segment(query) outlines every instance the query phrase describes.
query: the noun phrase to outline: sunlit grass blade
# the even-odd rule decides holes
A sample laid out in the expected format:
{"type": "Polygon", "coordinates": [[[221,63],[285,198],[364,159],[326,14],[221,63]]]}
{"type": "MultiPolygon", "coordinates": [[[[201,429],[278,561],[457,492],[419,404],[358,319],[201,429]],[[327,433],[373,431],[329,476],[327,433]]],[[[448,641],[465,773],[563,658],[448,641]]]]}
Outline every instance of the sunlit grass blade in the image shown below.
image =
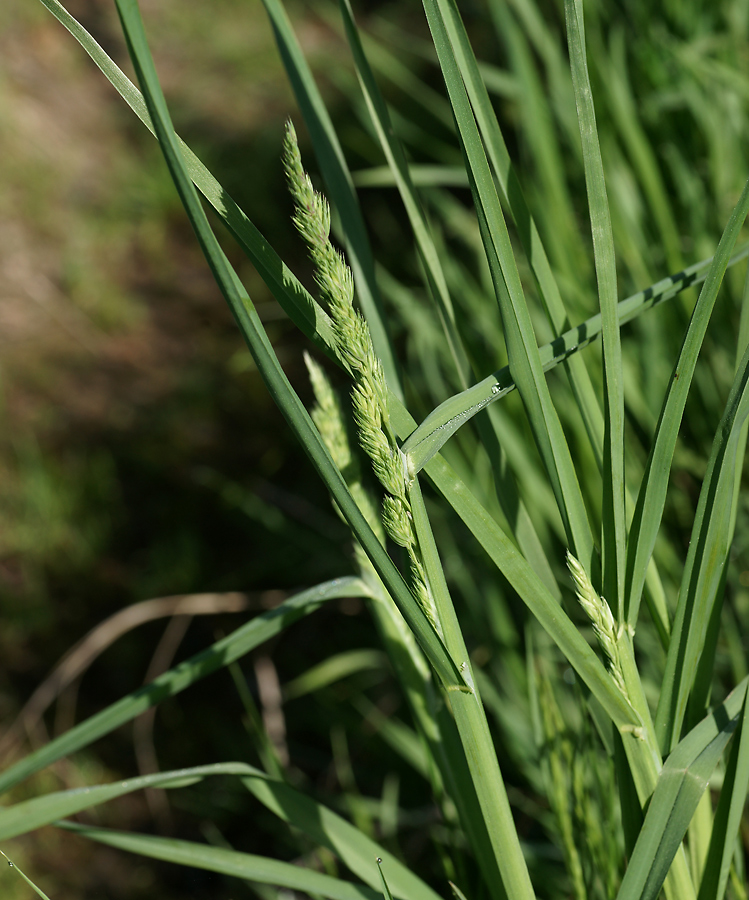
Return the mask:
{"type": "Polygon", "coordinates": [[[47,794],[0,809],[0,841],[27,833],[62,818],[67,817],[135,791],[152,787],[171,788],[185,787],[197,783],[206,777],[220,775],[244,775],[254,772],[253,768],[243,763],[228,762],[157,773],[102,785],[87,786],[84,790],[75,789],[47,794]]]}
{"type": "MultiPolygon", "coordinates": [[[[686,727],[692,727],[696,722],[701,720],[707,710],[712,686],[715,657],[723,618],[724,603],[714,603],[705,639],[701,652],[693,687],[689,699],[686,720],[686,727]]],[[[737,442],[736,451],[734,487],[731,506],[731,519],[728,533],[734,535],[741,496],[742,476],[745,459],[749,422],[745,422],[737,442]]],[[[749,267],[744,280],[736,353],[735,371],[738,372],[743,357],[749,345],[749,267]]],[[[725,585],[728,575],[729,567],[725,566],[721,583],[718,588],[718,597],[724,596],[725,585]]]]}
{"type": "Polygon", "coordinates": [[[331,900],[380,900],[381,894],[371,888],[348,882],[286,862],[218,847],[150,835],[136,834],[60,821],[57,826],[81,836],[127,852],[184,866],[212,871],[228,876],[281,887],[296,891],[309,892],[331,900]]]}
{"type": "MultiPolygon", "coordinates": [[[[535,222],[526,202],[519,180],[513,166],[496,116],[482,78],[480,69],[458,11],[452,0],[440,0],[444,25],[450,40],[454,59],[464,83],[476,121],[504,203],[510,211],[527,258],[538,285],[543,306],[554,335],[558,335],[569,327],[569,319],[535,222]]],[[[603,436],[603,420],[598,400],[582,358],[575,358],[566,363],[565,367],[598,467],[602,468],[603,436]]],[[[579,269],[580,259],[574,264],[579,269]]],[[[570,223],[564,226],[569,232],[570,223]]],[[[499,14],[499,5],[494,12],[499,14]]]]}
{"type": "Polygon", "coordinates": [[[283,692],[286,700],[296,699],[326,687],[349,676],[365,671],[382,672],[386,666],[386,657],[380,650],[366,649],[355,649],[330,656],[284,685],[283,692]]]}
{"type": "MultiPolygon", "coordinates": [[[[509,365],[491,374],[466,390],[444,401],[409,435],[402,449],[411,455],[413,470],[417,473],[457,430],[463,424],[482,409],[516,389],[509,365]]],[[[619,302],[617,312],[620,327],[654,306],[672,298],[687,287],[703,283],[714,258],[710,257],[619,302]]],[[[544,372],[548,372],[565,359],[585,348],[601,334],[602,326],[601,314],[597,313],[581,324],[570,329],[551,342],[538,348],[544,372]]],[[[731,257],[728,265],[733,265],[749,256],[749,246],[745,246],[731,257]]]]}
{"type": "Polygon", "coordinates": [[[186,169],[150,53],[136,0],[118,0],[118,8],[131,55],[160,144],[177,189],[204,255],[246,341],[261,375],[280,410],[323,480],[353,532],[409,624],[440,679],[446,684],[461,684],[461,678],[438,636],[401,575],[355,502],[306,409],[288,381],[248,295],[215,238],[186,169]]]}
{"type": "MultiPolygon", "coordinates": [[[[380,92],[362,47],[348,0],[341,0],[340,4],[347,37],[350,44],[363,94],[382,149],[392,171],[418,247],[430,292],[437,305],[443,329],[455,367],[458,383],[465,389],[474,375],[456,323],[453,306],[439,254],[411,179],[405,152],[394,131],[384,99],[380,92]]],[[[505,514],[512,523],[513,531],[526,557],[542,571],[549,586],[554,585],[553,575],[542,546],[533,528],[514,481],[511,477],[505,477],[498,495],[505,514]]],[[[504,470],[506,466],[500,436],[492,432],[490,420],[484,419],[479,422],[480,433],[496,473],[504,470]]]]}
{"type": "Polygon", "coordinates": [[[656,731],[664,753],[668,753],[678,741],[695,675],[704,644],[713,604],[722,604],[722,596],[718,591],[732,542],[733,506],[735,487],[737,449],[742,442],[744,422],[749,414],[749,352],[747,350],[737,373],[715,439],[701,491],[690,542],[656,715],[656,731]]]}
{"type": "MultiPolygon", "coordinates": [[[[436,488],[445,498],[551,638],[555,642],[586,685],[599,700],[613,722],[618,726],[633,726],[639,724],[637,718],[612,681],[599,659],[540,579],[509,538],[442,457],[438,454],[425,466],[425,471],[436,488]]],[[[409,434],[414,422],[405,409],[394,409],[393,421],[399,434],[409,434]]]]}
{"type": "Polygon", "coordinates": [[[660,526],[665,500],[671,462],[688,393],[698,356],[724,274],[740,230],[749,210],[749,182],[747,182],[723,234],[692,316],[661,412],[655,438],[639,493],[628,544],[625,596],[625,613],[627,621],[634,627],[637,620],[641,595],[646,571],[660,526]]]}
{"type": "Polygon", "coordinates": [[[675,855],[679,849],[693,814],[724,749],[737,725],[742,711],[747,689],[747,680],[738,685],[728,698],[684,738],[665,763],[649,806],[642,828],[616,900],[656,900],[675,855]]]}
{"type": "Polygon", "coordinates": [[[445,335],[455,367],[458,381],[465,388],[468,383],[468,363],[456,326],[454,309],[436,247],[410,177],[409,168],[403,148],[395,133],[387,107],[378,87],[363,48],[348,0],[339,0],[347,39],[352,52],[358,78],[378,139],[396,183],[402,201],[426,272],[428,285],[437,306],[445,335]]]}
{"type": "Polygon", "coordinates": [[[384,900],[393,900],[393,896],[391,892],[384,874],[382,867],[382,860],[378,857],[377,862],[379,867],[382,891],[384,900]]]}
{"type": "Polygon", "coordinates": [[[473,196],[503,321],[510,365],[523,400],[534,436],[552,485],[568,536],[568,541],[578,557],[590,570],[594,559],[593,538],[569,449],[544,378],[536,341],[500,204],[473,113],[442,16],[457,16],[457,11],[445,0],[425,0],[425,8],[457,123],[471,176],[473,196]]]}
{"type": "MultiPolygon", "coordinates": [[[[452,691],[449,699],[473,787],[477,796],[484,828],[475,825],[471,833],[481,841],[476,848],[479,852],[492,851],[501,877],[501,884],[489,882],[494,897],[502,898],[505,894],[515,900],[533,897],[533,887],[513,819],[505,786],[480,694],[473,678],[470,658],[447,584],[421,492],[419,481],[415,479],[409,491],[414,524],[429,588],[433,596],[446,647],[470,687],[470,691],[452,691]]],[[[491,876],[491,868],[485,860],[482,867],[491,876]]]]}
{"type": "Polygon", "coordinates": [[[275,34],[284,65],[312,140],[316,155],[327,189],[328,198],[334,205],[340,215],[348,262],[354,273],[358,297],[372,334],[375,350],[382,363],[389,386],[399,397],[401,392],[399,375],[386,323],[386,318],[375,279],[374,262],[369,241],[349,170],[331,120],[293,30],[281,0],[263,0],[275,34]]]}
{"type": "Polygon", "coordinates": [[[615,615],[621,619],[624,582],[624,559],[626,534],[624,464],[624,402],[620,335],[617,312],[617,280],[613,236],[591,87],[588,71],[582,0],[564,0],[573,85],[578,113],[590,216],[602,327],[605,398],[605,423],[603,479],[602,530],[603,594],[614,607],[615,615]]]}
{"type": "Polygon", "coordinates": [[[283,782],[269,778],[257,770],[254,775],[242,778],[244,785],[256,798],[281,819],[301,831],[317,845],[326,847],[340,859],[355,875],[374,888],[380,887],[379,858],[387,868],[389,885],[394,895],[405,900],[438,900],[438,895],[420,879],[406,868],[393,854],[389,853],[335,812],[283,782]]]}
{"type": "Polygon", "coordinates": [[[744,811],[749,783],[749,706],[745,697],[740,723],[734,737],[714,819],[710,843],[698,896],[698,900],[720,900],[724,897],[744,811]]]}
{"type": "Polygon", "coordinates": [[[166,672],[147,685],[124,697],[23,759],[0,774],[0,792],[6,791],[24,779],[55,761],[87,746],[165,699],[176,695],[201,679],[232,663],[331,599],[350,597],[369,597],[372,590],[362,581],[352,576],[330,581],[296,595],[274,609],[259,615],[227,636],[166,672]]]}

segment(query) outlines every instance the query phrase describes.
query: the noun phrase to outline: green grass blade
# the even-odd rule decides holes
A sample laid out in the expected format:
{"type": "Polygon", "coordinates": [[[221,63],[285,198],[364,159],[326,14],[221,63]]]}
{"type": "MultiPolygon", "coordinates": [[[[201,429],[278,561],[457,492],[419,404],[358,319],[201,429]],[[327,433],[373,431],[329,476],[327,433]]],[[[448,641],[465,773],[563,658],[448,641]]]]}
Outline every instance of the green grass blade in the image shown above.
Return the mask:
{"type": "Polygon", "coordinates": [[[228,876],[313,894],[333,900],[380,900],[379,892],[289,863],[223,848],[168,838],[122,832],[67,822],[58,822],[58,826],[81,836],[121,850],[179,865],[216,872],[228,876]]]}
{"type": "MultiPolygon", "coordinates": [[[[407,438],[401,450],[410,455],[412,468],[417,473],[461,426],[485,407],[517,388],[510,369],[507,365],[464,391],[449,398],[437,407],[407,438]]],[[[619,302],[617,312],[620,327],[654,306],[672,298],[688,287],[704,282],[714,257],[710,257],[645,289],[619,302]]],[[[538,348],[543,369],[546,373],[569,357],[587,346],[599,336],[602,330],[602,322],[600,313],[565,332],[553,341],[538,348]]],[[[749,246],[745,246],[731,257],[730,266],[749,256],[749,246]]]]}
{"type": "Polygon", "coordinates": [[[717,808],[714,819],[710,844],[697,900],[721,900],[724,896],[749,788],[749,706],[745,697],[740,724],[734,737],[717,808]]]}
{"type": "Polygon", "coordinates": [[[382,861],[379,857],[377,861],[379,868],[381,882],[381,886],[384,900],[393,900],[393,896],[391,892],[382,869],[382,861]]]}
{"type": "Polygon", "coordinates": [[[468,383],[468,362],[457,329],[453,306],[438,253],[411,180],[407,160],[401,144],[396,135],[386,106],[364,52],[349,0],[339,0],[346,34],[352,53],[361,89],[381,147],[392,172],[412,230],[426,274],[428,286],[437,305],[444,332],[456,370],[459,381],[465,388],[468,383]]]}
{"type": "Polygon", "coordinates": [[[175,696],[196,682],[238,659],[316,609],[327,600],[346,597],[367,597],[371,595],[369,587],[358,578],[348,577],[332,580],[296,595],[275,608],[256,617],[226,637],[161,675],[149,684],[126,696],[23,759],[0,774],[0,793],[6,791],[27,777],[52,763],[92,743],[167,698],[175,696]]]}
{"type": "MultiPolygon", "coordinates": [[[[442,494],[532,613],[560,649],[586,685],[599,700],[609,716],[617,726],[630,726],[639,724],[632,710],[615,687],[603,665],[536,573],[494,519],[478,501],[464,482],[440,455],[435,455],[424,469],[438,491],[442,494]]],[[[392,407],[392,420],[399,436],[410,434],[415,423],[404,407],[392,407]]]]}
{"type": "MultiPolygon", "coordinates": [[[[473,53],[466,31],[453,3],[450,3],[451,15],[444,15],[444,23],[452,45],[456,62],[470,99],[471,104],[504,204],[510,211],[527,258],[538,285],[545,313],[555,335],[559,335],[569,327],[569,319],[535,222],[531,215],[518,178],[513,166],[481,73],[481,69],[473,53]]],[[[602,469],[603,435],[603,419],[598,401],[583,359],[577,357],[565,362],[565,369],[598,465],[602,469]]],[[[502,23],[511,17],[505,14],[503,0],[493,4],[492,10],[502,23]]],[[[570,221],[553,230],[573,234],[570,221]]],[[[565,252],[565,263],[570,266],[573,252],[565,252]]],[[[579,252],[573,268],[580,268],[579,252]]],[[[529,76],[526,65],[522,70],[529,76]]]]}
{"type": "Polygon", "coordinates": [[[414,524],[421,556],[430,590],[435,601],[438,620],[444,633],[445,645],[471,687],[471,691],[452,691],[449,697],[472,783],[480,805],[481,816],[490,842],[488,849],[492,852],[501,876],[502,886],[490,883],[495,896],[506,896],[518,900],[524,897],[533,898],[534,893],[512,814],[497,756],[478,689],[474,682],[471,664],[463,635],[447,585],[418,480],[415,479],[409,491],[414,524]]]}
{"type": "Polygon", "coordinates": [[[42,900],[50,900],[47,894],[38,887],[23,871],[10,860],[2,850],[0,850],[0,854],[8,863],[9,867],[13,868],[20,876],[42,900]]]}
{"type": "Polygon", "coordinates": [[[437,894],[393,856],[336,813],[284,783],[267,777],[258,771],[242,779],[243,783],[254,796],[277,816],[295,828],[299,829],[318,845],[326,847],[340,859],[352,872],[373,888],[380,887],[378,858],[387,866],[389,885],[394,895],[408,900],[438,900],[437,894]]]}
{"type": "Polygon", "coordinates": [[[656,715],[656,731],[664,753],[668,753],[679,739],[694,678],[704,645],[713,603],[723,603],[718,590],[728,558],[733,535],[733,501],[737,474],[736,455],[743,436],[743,425],[749,413],[749,350],[747,350],[735,378],[714,442],[701,490],[687,557],[656,715]]]}
{"type": "MultiPolygon", "coordinates": [[[[381,146],[391,169],[416,240],[430,292],[436,301],[441,321],[460,384],[466,388],[472,376],[469,361],[455,321],[455,314],[440,258],[412,182],[404,150],[394,131],[384,99],[380,92],[363,50],[348,0],[340,0],[346,34],[351,48],[363,94],[381,146]]],[[[547,584],[555,585],[551,569],[513,480],[505,478],[498,496],[523,552],[540,570],[545,572],[547,584]]],[[[492,432],[491,421],[484,419],[479,425],[480,433],[492,461],[495,472],[503,472],[506,468],[500,436],[492,432]]]]}
{"type": "Polygon", "coordinates": [[[616,900],[656,900],[694,812],[723,751],[739,721],[747,690],[746,679],[731,694],[725,701],[683,739],[665,763],[649,806],[643,825],[616,900]]]}
{"type": "Polygon", "coordinates": [[[659,231],[669,269],[676,269],[682,265],[679,233],[668,194],[661,175],[655,155],[642,126],[627,75],[625,36],[624,31],[618,30],[612,34],[609,52],[599,49],[593,57],[594,63],[601,71],[601,84],[606,91],[607,103],[620,134],[639,177],[659,231]]]}
{"type": "Polygon", "coordinates": [[[627,620],[633,627],[636,623],[645,575],[659,529],[666,496],[670,466],[688,393],[698,356],[723,277],[740,230],[749,210],[749,182],[747,182],[723,234],[692,316],[661,412],[654,443],[650,453],[630,530],[627,558],[625,609],[627,620]]]}
{"type": "Polygon", "coordinates": [[[624,465],[624,402],[620,335],[617,312],[617,282],[613,235],[587,60],[582,2],[578,0],[564,0],[573,85],[578,113],[589,207],[602,326],[605,397],[605,416],[602,531],[603,591],[616,616],[620,619],[624,584],[624,560],[626,535],[624,465]]]}
{"type": "Polygon", "coordinates": [[[244,775],[256,771],[246,764],[229,762],[156,773],[103,785],[95,785],[84,788],[51,793],[0,809],[0,841],[27,833],[62,818],[67,817],[135,791],[152,787],[169,788],[185,787],[201,781],[205,777],[217,775],[244,775]]]}
{"type": "MultiPolygon", "coordinates": [[[[538,183],[537,193],[544,198],[544,217],[539,221],[544,233],[544,240],[557,269],[579,284],[587,284],[585,248],[579,234],[576,215],[567,183],[564,157],[553,121],[546,87],[542,82],[523,30],[518,24],[509,4],[500,0],[491,0],[489,5],[497,36],[506,48],[509,65],[517,77],[519,96],[517,105],[522,124],[522,133],[535,163],[532,181],[538,183]],[[579,268],[581,261],[584,268],[582,274],[579,268]]],[[[569,71],[566,79],[569,83],[569,71]]]]}
{"type": "Polygon", "coordinates": [[[361,671],[384,671],[387,666],[387,658],[382,651],[371,649],[354,649],[330,656],[283,686],[284,700],[292,700],[322,689],[361,671]]]}
{"type": "Polygon", "coordinates": [[[593,538],[569,449],[544,378],[537,345],[504,218],[476,123],[443,18],[459,18],[456,8],[445,0],[425,0],[425,9],[456,119],[471,176],[472,192],[503,321],[510,365],[524,402],[532,430],[554,491],[570,544],[578,557],[590,570],[594,556],[593,538]]]}
{"type": "Polygon", "coordinates": [[[286,70],[314,146],[318,163],[326,185],[328,198],[335,206],[340,216],[345,241],[347,260],[354,274],[358,298],[370,329],[375,350],[382,363],[388,384],[397,395],[401,396],[400,379],[387,327],[385,314],[375,279],[374,262],[369,241],[349,170],[326,108],[293,30],[281,0],[262,0],[271,22],[286,70]]]}
{"type": "Polygon", "coordinates": [[[179,194],[212,273],[237,322],[269,391],[327,487],[353,532],[409,624],[440,679],[447,684],[460,684],[461,678],[442,643],[402,577],[352,497],[307,411],[285,375],[248,295],[215,238],[186,169],[150,53],[136,0],[118,0],[117,5],[132,58],[158,139],[179,194]]]}
{"type": "MultiPolygon", "coordinates": [[[[723,603],[715,603],[713,607],[706,638],[701,654],[687,710],[686,726],[691,727],[703,718],[708,708],[710,693],[712,687],[714,666],[718,640],[721,633],[721,624],[723,608],[723,603]]],[[[745,458],[749,423],[745,423],[737,444],[736,455],[736,467],[729,533],[734,535],[739,507],[742,476],[745,458]]],[[[743,357],[749,344],[749,267],[744,280],[739,330],[737,341],[735,372],[739,369],[743,357]]],[[[723,576],[723,582],[718,589],[718,596],[724,596],[724,587],[730,567],[725,566],[723,576]]]]}
{"type": "MultiPolygon", "coordinates": [[[[246,252],[276,299],[295,324],[324,351],[333,357],[334,342],[331,323],[327,314],[315,301],[278,256],[255,226],[185,143],[180,140],[180,146],[187,168],[193,181],[246,252]]],[[[57,0],[39,0],[79,43],[151,133],[155,134],[151,118],[141,93],[94,39],[57,0]]]]}

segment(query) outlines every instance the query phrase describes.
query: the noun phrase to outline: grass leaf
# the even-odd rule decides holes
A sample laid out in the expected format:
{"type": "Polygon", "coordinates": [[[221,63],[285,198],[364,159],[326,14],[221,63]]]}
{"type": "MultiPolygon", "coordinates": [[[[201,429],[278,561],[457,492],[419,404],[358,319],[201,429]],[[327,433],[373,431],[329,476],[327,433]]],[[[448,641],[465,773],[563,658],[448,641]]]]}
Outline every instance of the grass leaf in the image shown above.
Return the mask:
{"type": "Polygon", "coordinates": [[[59,827],[87,838],[121,850],[179,865],[212,871],[228,876],[305,892],[310,891],[329,900],[379,900],[380,894],[370,888],[354,884],[289,863],[223,848],[168,838],[122,832],[67,822],[57,822],[59,827]]]}

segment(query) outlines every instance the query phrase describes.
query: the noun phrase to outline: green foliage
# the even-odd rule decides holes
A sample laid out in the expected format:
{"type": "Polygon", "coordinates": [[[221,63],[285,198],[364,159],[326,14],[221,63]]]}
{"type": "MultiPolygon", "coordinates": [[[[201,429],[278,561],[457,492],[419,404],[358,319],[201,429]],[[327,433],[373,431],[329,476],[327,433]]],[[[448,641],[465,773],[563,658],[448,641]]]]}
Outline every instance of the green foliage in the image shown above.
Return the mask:
{"type": "Polygon", "coordinates": [[[749,286],[741,292],[732,270],[748,253],[738,243],[749,208],[744,155],[746,79],[735,67],[749,25],[741,3],[660,9],[565,0],[564,15],[552,4],[496,0],[464,20],[455,0],[425,0],[419,40],[375,14],[361,31],[349,0],[326,12],[349,46],[359,86],[338,75],[361,126],[334,124],[281,0],[263,0],[324,184],[318,193],[291,124],[284,140],[283,163],[294,205],[294,223],[309,251],[315,289],[309,292],[174,130],[136,1],[116,0],[139,90],[56,0],[41,0],[77,39],[157,140],[195,235],[265,384],[350,530],[357,574],[302,591],[19,761],[0,775],[4,791],[227,665],[246,710],[264,772],[242,763],[221,763],[18,800],[0,811],[0,836],[13,837],[139,788],[196,786],[208,775],[224,775],[290,828],[262,855],[67,822],[61,828],[130,852],[248,879],[265,898],[268,884],[328,897],[431,898],[447,894],[471,898],[718,898],[741,879],[740,834],[747,781],[746,692],[740,640],[745,629],[745,546],[733,536],[747,506],[740,493],[746,440],[749,286]],[[333,597],[364,598],[386,657],[368,647],[321,647],[327,658],[287,684],[286,701],[312,694],[330,725],[340,791],[325,798],[277,748],[283,736],[258,710],[235,662],[333,597]],[[310,414],[291,382],[243,283],[211,228],[199,189],[310,346],[307,362],[316,402],[310,414]],[[381,800],[360,791],[343,734],[364,724],[389,753],[381,800]],[[397,785],[415,780],[429,795],[428,858],[414,859],[402,834],[413,811],[397,785]],[[406,721],[382,713],[381,681],[404,702],[406,721]],[[289,844],[309,865],[304,869],[280,859],[289,844]],[[724,777],[715,813],[708,788],[716,773],[724,777]]]}

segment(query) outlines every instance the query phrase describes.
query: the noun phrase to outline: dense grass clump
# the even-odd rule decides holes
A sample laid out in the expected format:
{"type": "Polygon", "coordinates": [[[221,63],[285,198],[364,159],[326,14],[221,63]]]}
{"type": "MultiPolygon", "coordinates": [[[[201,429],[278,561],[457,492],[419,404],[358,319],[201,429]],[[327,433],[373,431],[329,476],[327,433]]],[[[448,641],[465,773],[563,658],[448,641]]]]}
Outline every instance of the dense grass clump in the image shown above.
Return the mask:
{"type": "Polygon", "coordinates": [[[11,838],[48,824],[119,850],[241,879],[260,897],[401,898],[576,898],[746,898],[742,820],[749,778],[744,640],[748,559],[738,524],[747,514],[741,489],[749,402],[749,300],[741,235],[749,205],[744,48],[749,22],[741,3],[645,5],[488,1],[486,8],[461,9],[454,0],[424,0],[425,21],[408,24],[373,13],[359,29],[349,0],[319,12],[349,50],[352,68],[329,71],[348,105],[337,131],[281,0],[263,0],[310,144],[302,153],[293,124],[277,139],[296,229],[310,256],[303,283],[175,131],[135,0],[115,0],[139,90],[56,0],[41,0],[78,41],[157,139],[188,220],[266,388],[323,484],[352,544],[339,576],[294,594],[112,704],[9,765],[0,776],[5,791],[144,714],[227,666],[252,739],[254,757],[149,771],[127,780],[21,796],[0,812],[0,837],[11,838]],[[109,828],[74,815],[135,790],[181,787],[199,813],[204,841],[109,828]],[[212,228],[205,204],[220,218],[305,341],[310,387],[292,383],[251,299],[212,228]],[[375,627],[320,647],[314,667],[289,673],[267,642],[293,626],[303,635],[332,599],[357,604],[375,627]],[[227,808],[263,827],[236,831],[227,808]],[[254,679],[242,662],[254,651],[254,679]]]}

